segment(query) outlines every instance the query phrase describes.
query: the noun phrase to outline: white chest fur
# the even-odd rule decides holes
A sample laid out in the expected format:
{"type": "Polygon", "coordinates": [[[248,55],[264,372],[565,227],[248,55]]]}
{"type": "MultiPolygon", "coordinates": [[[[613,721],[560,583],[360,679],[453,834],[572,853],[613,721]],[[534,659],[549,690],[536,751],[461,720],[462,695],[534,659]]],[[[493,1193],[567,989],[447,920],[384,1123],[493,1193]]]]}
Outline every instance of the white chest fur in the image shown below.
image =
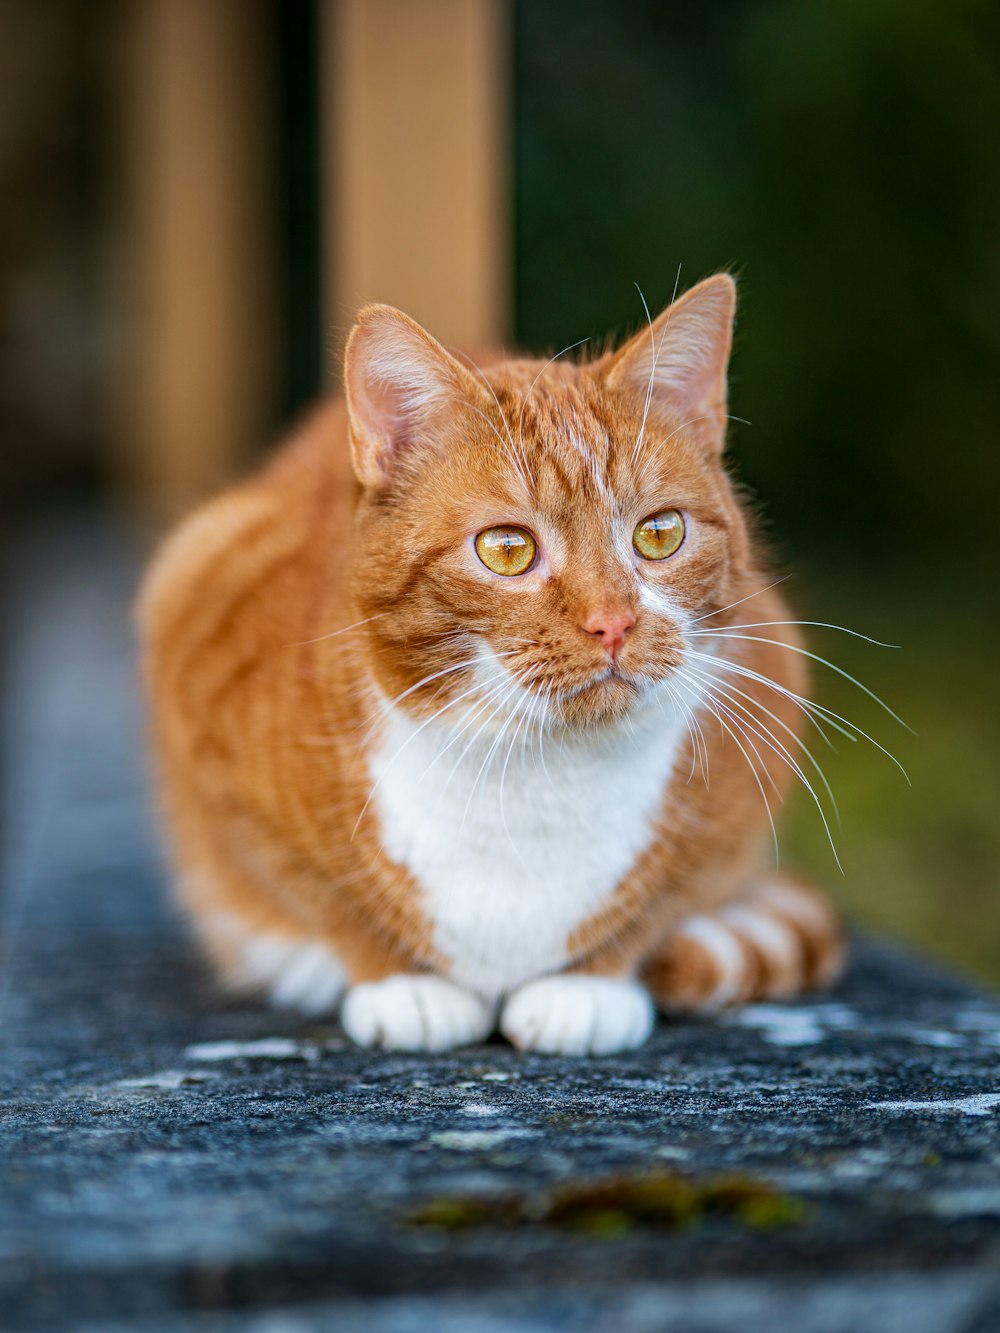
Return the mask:
{"type": "Polygon", "coordinates": [[[608,731],[547,738],[541,752],[537,741],[516,739],[508,757],[508,737],[489,754],[493,734],[467,747],[467,736],[445,750],[456,733],[435,723],[422,727],[400,710],[391,709],[381,741],[369,759],[384,850],[413,875],[425,893],[424,908],[433,923],[435,948],[451,962],[451,977],[491,999],[567,963],[567,937],[606,902],[650,839],[652,818],[661,805],[685,727],[668,702],[653,700],[641,714],[608,731]]]}

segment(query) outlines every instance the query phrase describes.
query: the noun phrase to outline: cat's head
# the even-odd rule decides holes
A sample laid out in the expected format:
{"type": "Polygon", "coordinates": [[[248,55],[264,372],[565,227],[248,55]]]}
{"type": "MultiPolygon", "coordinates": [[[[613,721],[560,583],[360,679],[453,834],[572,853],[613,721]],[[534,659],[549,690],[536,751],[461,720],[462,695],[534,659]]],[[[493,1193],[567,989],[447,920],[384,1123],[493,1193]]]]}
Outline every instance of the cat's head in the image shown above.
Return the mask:
{"type": "Polygon", "coordinates": [[[566,358],[494,360],[480,367],[447,351],[410,318],[386,305],[363,309],[347,344],[345,373],[353,463],[361,487],[355,516],[355,593],[370,669],[385,696],[420,716],[459,716],[476,706],[485,718],[507,716],[512,706],[571,725],[596,724],[623,717],[657,692],[685,659],[685,627],[745,595],[751,558],[745,518],[721,463],[726,421],[726,377],[735,301],[733,280],[721,274],[690,290],[620,349],[579,365],[566,358]]]}

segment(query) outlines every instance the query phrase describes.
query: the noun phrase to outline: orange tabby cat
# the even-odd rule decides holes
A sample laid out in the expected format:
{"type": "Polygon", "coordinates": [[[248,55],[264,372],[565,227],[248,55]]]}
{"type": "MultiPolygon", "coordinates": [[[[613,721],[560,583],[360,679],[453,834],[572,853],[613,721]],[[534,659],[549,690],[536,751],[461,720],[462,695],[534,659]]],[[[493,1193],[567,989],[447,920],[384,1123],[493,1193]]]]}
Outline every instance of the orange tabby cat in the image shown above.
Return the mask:
{"type": "Polygon", "coordinates": [[[481,1040],[496,1027],[524,1050],[601,1054],[642,1044],[660,1007],[707,1010],[743,999],[786,996],[831,979],[841,955],[838,922],[823,896],[768,869],[769,800],[795,771],[802,687],[796,636],[756,552],[746,515],[722,464],[734,283],[722,274],[697,285],[626,346],[587,364],[509,358],[476,369],[447,352],[407,316],[385,305],[363,309],[345,350],[346,401],[325,405],[260,474],[199,510],[168,541],[149,573],[139,607],[162,791],[182,899],[225,979],[312,1014],[339,1009],[345,1031],[360,1044],[432,1051],[481,1040]]]}

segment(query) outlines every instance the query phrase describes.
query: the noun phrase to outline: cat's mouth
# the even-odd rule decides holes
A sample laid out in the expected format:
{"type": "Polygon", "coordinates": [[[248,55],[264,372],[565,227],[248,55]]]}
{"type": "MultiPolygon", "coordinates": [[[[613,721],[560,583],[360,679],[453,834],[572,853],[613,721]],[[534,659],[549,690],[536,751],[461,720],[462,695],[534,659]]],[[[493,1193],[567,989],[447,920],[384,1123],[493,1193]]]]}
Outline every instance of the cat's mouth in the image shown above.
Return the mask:
{"type": "Polygon", "coordinates": [[[558,704],[564,721],[568,723],[592,723],[596,721],[607,721],[622,717],[632,710],[643,690],[643,682],[613,663],[585,680],[559,691],[558,704]]]}

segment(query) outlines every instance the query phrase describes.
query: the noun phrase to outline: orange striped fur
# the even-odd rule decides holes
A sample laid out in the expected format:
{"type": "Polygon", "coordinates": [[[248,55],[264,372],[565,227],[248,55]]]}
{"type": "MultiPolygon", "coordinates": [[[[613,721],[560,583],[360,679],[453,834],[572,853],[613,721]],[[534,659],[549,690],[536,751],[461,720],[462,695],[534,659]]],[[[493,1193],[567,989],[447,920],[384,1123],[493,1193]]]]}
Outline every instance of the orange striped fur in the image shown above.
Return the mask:
{"type": "Polygon", "coordinates": [[[623,348],[587,363],[496,358],[481,369],[447,352],[403,314],[377,305],[362,312],[346,349],[347,401],[325,404],[261,472],[194,513],[167,541],[149,571],[138,608],[160,788],[180,896],[225,979],[312,1013],[340,1009],[346,1029],[359,1042],[432,1049],[480,1039],[496,1025],[524,1048],[598,1053],[638,1044],[651,1028],[650,994],[667,1011],[783,996],[830,981],[840,960],[840,927],[825,898],[768,870],[768,803],[787,786],[803,717],[797,631],[786,623],[741,641],[710,638],[713,629],[789,620],[722,462],[733,285],[725,275],[702,282],[623,348]],[[536,564],[515,578],[493,573],[476,554],[476,533],[511,524],[534,535],[536,564]],[[636,524],[661,510],[683,515],[684,541],[666,560],[645,560],[631,542],[636,524]],[[699,651],[733,664],[715,669],[699,651]]]}

